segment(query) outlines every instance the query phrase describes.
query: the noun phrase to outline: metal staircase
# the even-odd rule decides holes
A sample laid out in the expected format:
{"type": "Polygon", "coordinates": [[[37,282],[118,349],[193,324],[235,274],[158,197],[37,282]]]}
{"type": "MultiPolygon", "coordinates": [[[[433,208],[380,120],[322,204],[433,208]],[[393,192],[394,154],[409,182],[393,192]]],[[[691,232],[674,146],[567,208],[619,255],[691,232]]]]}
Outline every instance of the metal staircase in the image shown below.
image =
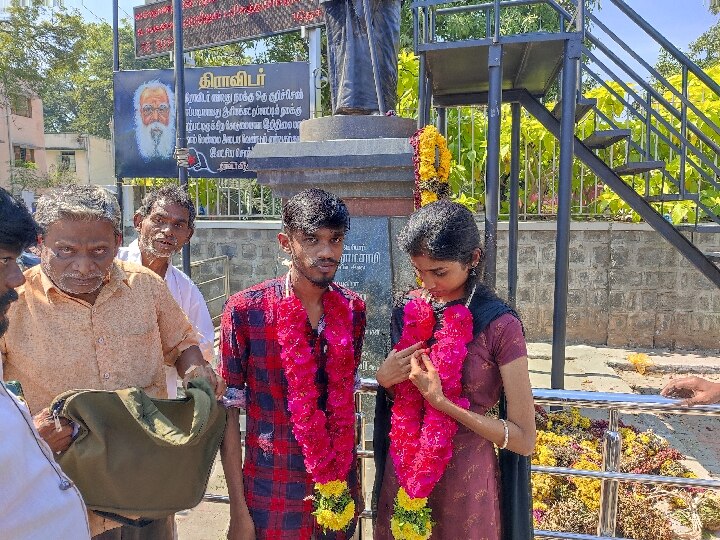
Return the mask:
{"type": "MultiPolygon", "coordinates": [[[[560,140],[553,338],[553,389],[563,387],[565,329],[567,309],[569,237],[573,160],[579,159],[716,286],[720,287],[720,253],[703,253],[693,242],[695,233],[720,232],[720,221],[715,203],[708,202],[708,191],[720,189],[720,126],[702,111],[689,89],[700,87],[704,96],[720,96],[720,86],[622,0],[609,0],[642,33],[659,45],[680,67],[679,81],[668,80],[588,10],[585,0],[566,0],[569,10],[555,0],[495,0],[476,4],[429,0],[416,0],[412,3],[415,53],[420,57],[419,127],[430,123],[432,106],[441,114],[447,106],[487,104],[488,113],[485,227],[486,283],[495,286],[497,216],[499,190],[500,106],[511,102],[513,123],[509,201],[517,200],[520,110],[521,106],[560,140]],[[505,35],[501,32],[503,17],[510,9],[534,9],[557,19],[555,30],[540,29],[522,34],[505,35]],[[470,39],[450,40],[437,30],[444,16],[473,16],[474,24],[485,32],[470,39]],[[604,87],[622,107],[620,114],[606,114],[594,99],[583,96],[583,88],[604,87]],[[694,218],[675,227],[665,216],[665,204],[686,201],[694,208],[694,218]],[[580,140],[576,123],[592,114],[594,132],[580,140]],[[551,110],[544,102],[552,92],[557,99],[551,110]],[[644,76],[634,70],[633,65],[646,71],[644,76]]],[[[516,264],[517,236],[517,209],[510,205],[510,264],[516,264]]],[[[518,274],[509,268],[510,280],[518,274]]],[[[515,290],[516,284],[508,283],[509,291],[515,290]]]]}

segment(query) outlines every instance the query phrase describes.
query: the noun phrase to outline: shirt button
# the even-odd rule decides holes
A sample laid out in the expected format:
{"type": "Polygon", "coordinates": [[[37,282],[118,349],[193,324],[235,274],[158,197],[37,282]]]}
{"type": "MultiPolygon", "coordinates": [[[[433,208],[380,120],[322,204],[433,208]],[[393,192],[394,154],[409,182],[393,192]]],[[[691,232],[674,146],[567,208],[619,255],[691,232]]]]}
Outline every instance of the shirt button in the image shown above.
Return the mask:
{"type": "Polygon", "coordinates": [[[109,380],[110,376],[110,374],[108,373],[104,373],[103,375],[103,379],[105,380],[109,380]]]}
{"type": "Polygon", "coordinates": [[[103,344],[104,342],[104,337],[103,339],[102,337],[97,340],[97,341],[99,344],[103,344]]]}

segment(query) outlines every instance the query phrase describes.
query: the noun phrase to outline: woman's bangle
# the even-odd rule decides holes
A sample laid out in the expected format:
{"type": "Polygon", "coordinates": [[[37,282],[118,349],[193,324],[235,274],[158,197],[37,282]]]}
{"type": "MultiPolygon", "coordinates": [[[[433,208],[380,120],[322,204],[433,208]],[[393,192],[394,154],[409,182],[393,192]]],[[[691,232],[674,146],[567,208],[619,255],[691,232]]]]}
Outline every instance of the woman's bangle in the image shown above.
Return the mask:
{"type": "Polygon", "coordinates": [[[502,419],[499,420],[503,423],[504,432],[504,436],[503,443],[498,448],[502,450],[506,448],[508,443],[509,437],[509,430],[508,425],[506,420],[502,419]]]}

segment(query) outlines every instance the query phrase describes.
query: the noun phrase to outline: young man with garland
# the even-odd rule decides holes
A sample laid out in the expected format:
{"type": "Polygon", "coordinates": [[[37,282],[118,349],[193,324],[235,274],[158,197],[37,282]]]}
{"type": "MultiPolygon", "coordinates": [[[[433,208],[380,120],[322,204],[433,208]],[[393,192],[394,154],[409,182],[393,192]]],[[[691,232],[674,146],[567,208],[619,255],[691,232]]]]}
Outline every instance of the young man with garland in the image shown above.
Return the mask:
{"type": "Polygon", "coordinates": [[[277,236],[282,250],[292,258],[288,275],[266,281],[236,294],[227,302],[222,319],[220,373],[229,386],[226,401],[230,408],[221,454],[231,500],[228,539],[342,540],[352,536],[361,506],[355,463],[354,422],[354,391],[365,328],[365,304],[356,293],[332,283],[342,256],[344,237],[349,227],[349,213],[343,201],[320,189],[308,189],[289,199],[283,209],[283,232],[277,236]],[[246,410],[245,457],[243,465],[238,406],[246,410]]]}

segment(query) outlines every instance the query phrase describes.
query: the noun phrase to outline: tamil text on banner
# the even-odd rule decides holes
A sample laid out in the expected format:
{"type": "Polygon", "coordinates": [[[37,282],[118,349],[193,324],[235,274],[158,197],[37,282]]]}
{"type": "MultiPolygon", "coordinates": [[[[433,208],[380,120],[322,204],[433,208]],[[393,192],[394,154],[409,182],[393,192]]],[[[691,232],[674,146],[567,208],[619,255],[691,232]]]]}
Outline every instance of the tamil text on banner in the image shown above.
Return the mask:
{"type": "MultiPolygon", "coordinates": [[[[210,178],[255,178],[255,173],[247,168],[247,158],[253,146],[260,142],[294,142],[299,140],[299,126],[301,121],[309,118],[309,70],[307,62],[292,62],[232,67],[193,68],[185,70],[185,104],[190,176],[210,178]]],[[[114,76],[114,124],[116,175],[124,178],[177,177],[177,165],[173,158],[176,137],[174,83],[173,70],[118,71],[114,76]]]]}

